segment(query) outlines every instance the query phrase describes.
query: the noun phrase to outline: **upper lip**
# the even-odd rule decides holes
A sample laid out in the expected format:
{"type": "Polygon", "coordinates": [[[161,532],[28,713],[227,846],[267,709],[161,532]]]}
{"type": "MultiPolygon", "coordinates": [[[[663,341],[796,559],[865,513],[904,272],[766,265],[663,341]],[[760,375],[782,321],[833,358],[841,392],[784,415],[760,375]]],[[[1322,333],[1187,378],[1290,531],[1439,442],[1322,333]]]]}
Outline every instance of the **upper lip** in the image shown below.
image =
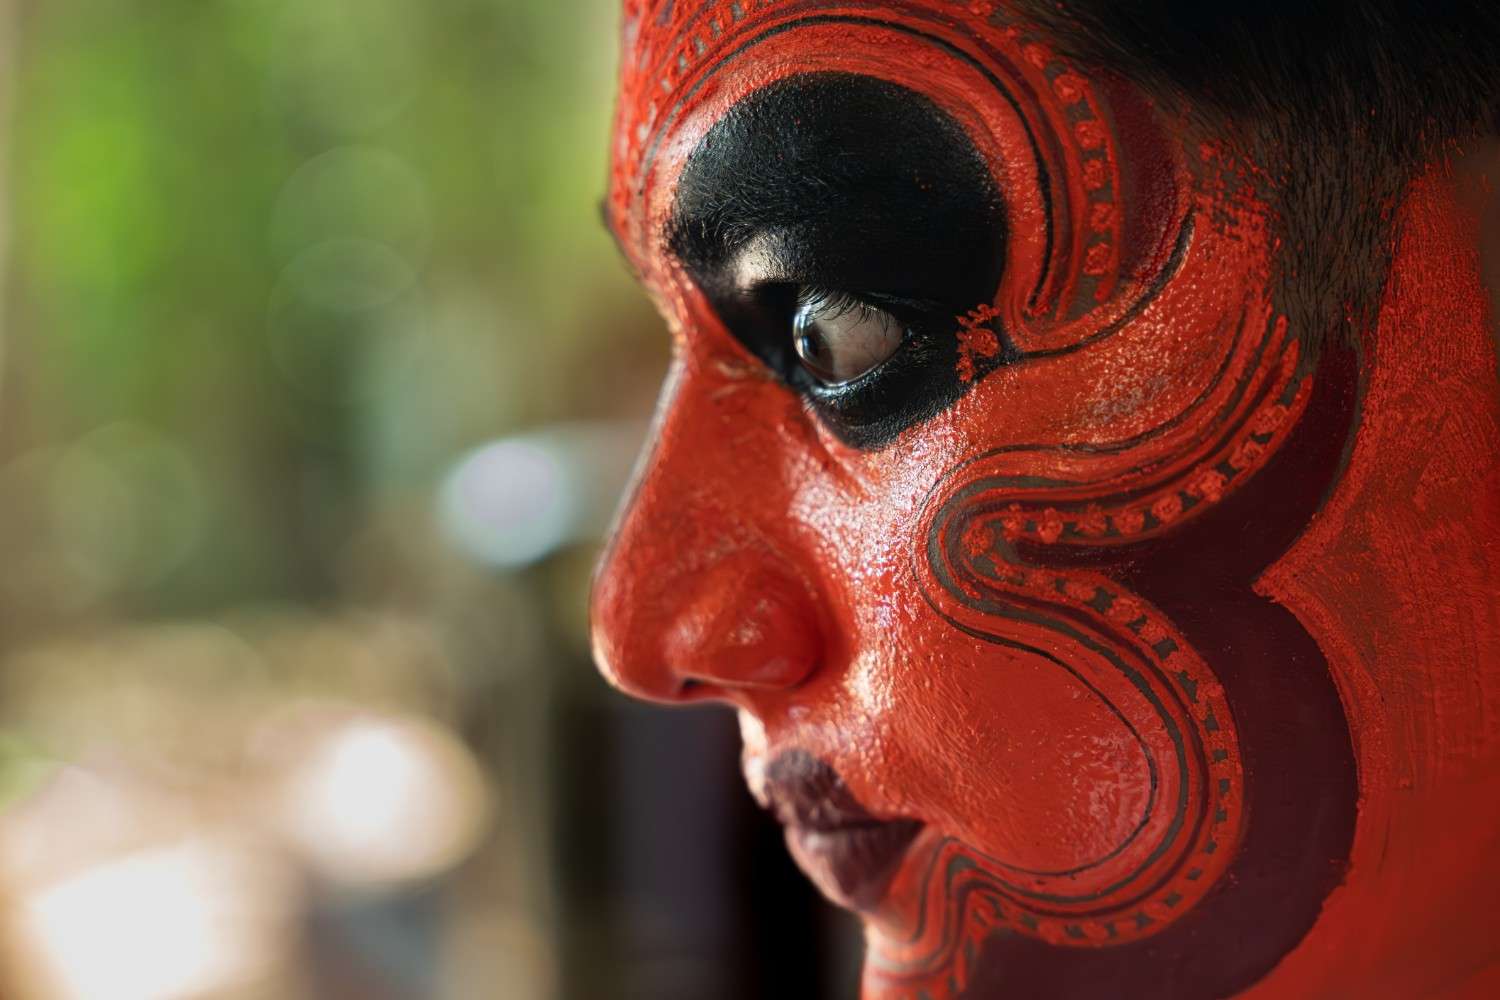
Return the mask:
{"type": "Polygon", "coordinates": [[[793,750],[781,753],[765,767],[763,789],[770,808],[784,825],[815,831],[832,831],[865,826],[875,826],[886,822],[873,815],[859,803],[832,767],[805,751],[793,750]]]}

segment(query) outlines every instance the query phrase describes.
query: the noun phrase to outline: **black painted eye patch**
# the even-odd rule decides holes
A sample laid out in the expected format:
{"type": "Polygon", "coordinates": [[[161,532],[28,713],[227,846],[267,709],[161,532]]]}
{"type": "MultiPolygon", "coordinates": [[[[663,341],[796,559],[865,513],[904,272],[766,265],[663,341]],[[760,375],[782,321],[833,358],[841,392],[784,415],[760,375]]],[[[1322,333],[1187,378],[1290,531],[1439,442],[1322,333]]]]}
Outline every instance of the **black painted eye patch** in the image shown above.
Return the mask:
{"type": "Polygon", "coordinates": [[[783,79],[740,100],[702,139],[683,167],[666,236],[668,246],[710,296],[734,335],[816,404],[834,432],[851,444],[874,447],[956,398],[964,386],[953,372],[955,316],[992,298],[1004,267],[1006,233],[1001,197],[988,168],[961,126],[930,100],[910,89],[872,77],[820,72],[783,79]],[[852,391],[826,392],[807,386],[789,353],[790,305],[799,286],[845,292],[893,312],[910,328],[912,342],[887,372],[852,391]],[[743,288],[735,264],[751,246],[775,259],[764,287],[743,288]]]}

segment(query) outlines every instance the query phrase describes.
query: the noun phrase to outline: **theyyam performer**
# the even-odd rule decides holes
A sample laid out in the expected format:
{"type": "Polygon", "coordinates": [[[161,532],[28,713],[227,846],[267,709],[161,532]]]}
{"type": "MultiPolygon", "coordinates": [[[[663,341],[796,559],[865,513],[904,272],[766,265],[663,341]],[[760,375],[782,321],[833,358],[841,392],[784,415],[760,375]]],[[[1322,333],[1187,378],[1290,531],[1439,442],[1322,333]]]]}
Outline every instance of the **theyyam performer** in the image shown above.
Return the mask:
{"type": "Polygon", "coordinates": [[[738,709],[750,791],[785,824],[790,852],[825,894],[866,925],[865,998],[1455,998],[1500,996],[1493,914],[1500,881],[1500,400],[1495,342],[1500,252],[1500,15],[1493,4],[1309,4],[760,0],[627,0],[606,220],[669,327],[675,354],[650,444],[595,583],[592,626],[600,670],[626,693],[665,702],[719,701],[738,709]]]}

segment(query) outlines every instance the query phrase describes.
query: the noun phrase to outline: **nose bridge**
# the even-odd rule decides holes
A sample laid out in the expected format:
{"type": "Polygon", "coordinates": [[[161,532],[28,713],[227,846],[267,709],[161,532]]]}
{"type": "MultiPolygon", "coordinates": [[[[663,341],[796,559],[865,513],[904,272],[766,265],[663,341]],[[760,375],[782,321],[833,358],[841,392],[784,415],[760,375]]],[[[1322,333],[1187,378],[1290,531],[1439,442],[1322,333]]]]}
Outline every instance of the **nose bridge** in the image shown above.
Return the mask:
{"type": "Polygon", "coordinates": [[[670,374],[650,449],[596,576],[591,604],[591,623],[597,664],[611,683],[641,698],[672,701],[714,696],[738,702],[745,691],[792,687],[811,671],[818,652],[818,617],[811,592],[795,565],[795,541],[785,527],[790,487],[780,472],[788,465],[788,449],[803,446],[788,424],[803,419],[787,390],[733,363],[681,360],[670,374]]]}

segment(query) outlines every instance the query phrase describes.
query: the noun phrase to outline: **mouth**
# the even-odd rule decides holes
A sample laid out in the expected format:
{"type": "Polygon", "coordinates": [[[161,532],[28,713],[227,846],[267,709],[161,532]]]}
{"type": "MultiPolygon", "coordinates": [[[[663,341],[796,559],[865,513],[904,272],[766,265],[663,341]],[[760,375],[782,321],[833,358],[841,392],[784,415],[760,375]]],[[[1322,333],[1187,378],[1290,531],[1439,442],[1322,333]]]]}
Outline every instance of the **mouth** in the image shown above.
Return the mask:
{"type": "Polygon", "coordinates": [[[910,819],[881,820],[860,805],[835,771],[828,765],[803,751],[788,751],[775,758],[764,770],[764,799],[786,829],[787,846],[800,867],[830,900],[851,910],[874,911],[922,824],[910,819]]]}

